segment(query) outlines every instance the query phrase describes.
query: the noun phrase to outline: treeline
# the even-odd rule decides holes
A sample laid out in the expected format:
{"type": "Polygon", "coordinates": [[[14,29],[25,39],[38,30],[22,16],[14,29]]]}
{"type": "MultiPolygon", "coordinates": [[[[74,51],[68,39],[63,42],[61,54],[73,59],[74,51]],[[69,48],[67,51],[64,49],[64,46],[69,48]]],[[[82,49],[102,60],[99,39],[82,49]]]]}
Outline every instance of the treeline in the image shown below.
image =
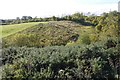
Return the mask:
{"type": "Polygon", "coordinates": [[[1,20],[1,23],[0,24],[4,25],[15,24],[25,23],[32,22],[39,22],[54,21],[59,21],[64,20],[75,21],[80,23],[84,25],[90,25],[97,26],[95,25],[99,24],[100,27],[101,25],[99,23],[103,24],[102,23],[102,21],[105,20],[106,16],[107,18],[109,14],[111,17],[111,18],[115,15],[120,14],[116,11],[111,11],[113,12],[105,13],[104,13],[100,16],[99,16],[92,14],[88,16],[83,14],[84,13],[75,13],[71,15],[67,15],[62,17],[58,17],[54,16],[45,18],[38,18],[36,17],[34,18],[30,16],[22,16],[22,18],[17,17],[16,19],[1,20]]]}
{"type": "Polygon", "coordinates": [[[0,24],[4,25],[15,24],[25,23],[32,22],[40,22],[53,21],[57,21],[58,19],[58,17],[52,16],[54,17],[44,18],[38,18],[36,17],[34,18],[30,16],[22,16],[22,18],[17,17],[16,19],[11,19],[5,20],[1,20],[2,23],[0,24]]]}

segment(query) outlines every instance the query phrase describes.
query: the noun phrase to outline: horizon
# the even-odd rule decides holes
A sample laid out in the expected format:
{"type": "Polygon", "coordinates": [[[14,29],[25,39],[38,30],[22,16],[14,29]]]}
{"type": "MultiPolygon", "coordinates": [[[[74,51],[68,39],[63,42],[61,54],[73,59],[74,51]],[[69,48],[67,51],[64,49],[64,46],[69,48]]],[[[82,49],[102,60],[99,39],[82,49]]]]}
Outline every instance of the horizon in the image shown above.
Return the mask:
{"type": "MultiPolygon", "coordinates": [[[[60,18],[66,16],[72,15],[76,13],[83,13],[83,15],[88,16],[93,15],[97,16],[101,16],[103,13],[107,13],[112,12],[111,9],[110,11],[101,13],[102,14],[97,14],[89,12],[84,13],[82,12],[75,12],[71,14],[62,14],[58,16],[52,15],[51,16],[39,17],[37,16],[33,17],[29,15],[18,16],[14,18],[2,19],[0,17],[0,20],[13,20],[17,18],[21,18],[20,19],[24,16],[29,16],[33,18],[49,18],[54,16],[60,18]]],[[[112,11],[116,11],[118,10],[114,10],[112,11]]]]}
{"type": "Polygon", "coordinates": [[[90,12],[92,14],[99,15],[105,12],[116,11],[118,11],[118,4],[119,0],[105,0],[107,1],[101,0],[94,0],[90,1],[86,0],[83,1],[83,0],[54,0],[48,1],[50,0],[30,0],[32,1],[26,0],[27,1],[23,0],[19,1],[13,0],[10,1],[5,0],[1,1],[2,4],[0,6],[2,13],[0,15],[0,19],[16,19],[16,17],[20,17],[21,18],[23,16],[39,17],[49,17],[54,16],[58,17],[66,15],[70,15],[75,13],[78,12],[86,14],[86,13],[90,12]],[[5,6],[6,5],[8,6],[5,6]]]}

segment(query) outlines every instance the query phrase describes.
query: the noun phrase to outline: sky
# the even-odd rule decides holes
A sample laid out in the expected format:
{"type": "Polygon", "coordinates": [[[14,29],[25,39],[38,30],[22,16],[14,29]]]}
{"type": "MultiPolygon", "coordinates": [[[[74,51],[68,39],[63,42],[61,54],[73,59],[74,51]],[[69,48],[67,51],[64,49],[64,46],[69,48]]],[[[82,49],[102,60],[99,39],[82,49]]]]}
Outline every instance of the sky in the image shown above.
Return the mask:
{"type": "Polygon", "coordinates": [[[114,11],[115,9],[117,12],[118,8],[118,4],[119,0],[1,0],[0,3],[0,19],[16,19],[14,18],[19,17],[21,18],[22,16],[43,17],[56,16],[62,16],[72,14],[76,12],[81,12],[86,13],[90,12],[96,14],[100,14],[104,12],[114,11]]]}

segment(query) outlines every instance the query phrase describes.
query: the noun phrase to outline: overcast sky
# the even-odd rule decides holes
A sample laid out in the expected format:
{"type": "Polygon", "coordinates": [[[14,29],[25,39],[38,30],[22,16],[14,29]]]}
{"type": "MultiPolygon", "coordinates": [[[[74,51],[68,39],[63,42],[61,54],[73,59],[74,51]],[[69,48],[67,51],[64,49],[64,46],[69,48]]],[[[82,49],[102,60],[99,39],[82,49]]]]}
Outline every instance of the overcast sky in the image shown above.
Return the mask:
{"type": "Polygon", "coordinates": [[[1,0],[0,3],[0,19],[9,19],[19,17],[26,16],[30,16],[35,17],[35,16],[39,17],[43,17],[54,16],[52,15],[58,16],[70,14],[77,12],[81,12],[85,13],[89,12],[97,14],[100,14],[104,12],[109,12],[111,9],[111,11],[116,10],[118,10],[118,1],[120,0],[1,0]]]}

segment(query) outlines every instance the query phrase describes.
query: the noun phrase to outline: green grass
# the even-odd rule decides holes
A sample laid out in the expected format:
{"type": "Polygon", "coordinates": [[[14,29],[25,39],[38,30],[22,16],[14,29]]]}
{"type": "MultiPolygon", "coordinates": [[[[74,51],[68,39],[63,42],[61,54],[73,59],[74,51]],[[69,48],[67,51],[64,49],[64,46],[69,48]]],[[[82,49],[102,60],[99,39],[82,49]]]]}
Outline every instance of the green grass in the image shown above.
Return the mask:
{"type": "Polygon", "coordinates": [[[0,40],[2,37],[2,26],[0,24],[0,40]]]}
{"type": "Polygon", "coordinates": [[[0,26],[0,32],[1,30],[0,34],[0,38],[3,38],[15,33],[16,33],[23,30],[36,25],[40,23],[46,23],[44,22],[32,22],[30,23],[24,23],[20,24],[6,25],[0,26]]]}

